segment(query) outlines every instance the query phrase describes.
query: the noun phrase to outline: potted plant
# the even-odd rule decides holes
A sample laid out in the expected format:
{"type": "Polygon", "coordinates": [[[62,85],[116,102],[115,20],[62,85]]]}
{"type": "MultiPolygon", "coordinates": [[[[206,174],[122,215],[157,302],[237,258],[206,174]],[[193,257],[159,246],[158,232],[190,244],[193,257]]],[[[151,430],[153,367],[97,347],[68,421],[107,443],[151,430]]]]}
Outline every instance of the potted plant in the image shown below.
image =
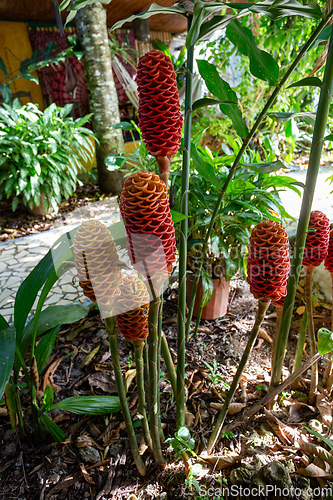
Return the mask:
{"type": "Polygon", "coordinates": [[[82,165],[82,161],[92,160],[94,156],[94,145],[90,138],[94,136],[93,132],[82,126],[90,119],[91,114],[75,120],[70,114],[72,109],[72,103],[60,108],[52,104],[42,112],[35,104],[31,103],[21,106],[19,100],[15,99],[12,106],[4,103],[0,109],[0,199],[12,197],[12,208],[14,212],[21,201],[31,211],[37,215],[43,215],[51,206],[57,214],[62,197],[68,199],[75,191],[78,180],[78,172],[82,165]]]}
{"type": "MultiPolygon", "coordinates": [[[[203,288],[199,284],[193,316],[198,316],[203,295],[205,305],[201,311],[203,319],[213,319],[223,316],[227,310],[230,279],[241,269],[246,275],[246,264],[250,232],[253,227],[264,219],[282,221],[286,218],[293,218],[284,210],[279,197],[279,191],[288,187],[300,194],[298,186],[302,185],[290,177],[277,175],[273,172],[284,166],[280,161],[272,161],[272,154],[262,151],[260,155],[265,155],[266,163],[259,168],[260,154],[256,152],[251,153],[251,157],[243,158],[248,162],[238,169],[228,187],[222,205],[215,222],[206,254],[203,275],[203,288]]],[[[192,174],[190,180],[189,203],[189,225],[187,267],[189,274],[187,295],[188,301],[191,295],[193,278],[197,273],[202,254],[203,244],[206,228],[210,221],[220,191],[229,173],[229,167],[239,147],[236,141],[232,140],[234,151],[227,146],[223,147],[226,153],[222,156],[215,155],[207,148],[202,148],[194,142],[191,147],[191,164],[192,174]]],[[[175,210],[180,212],[180,184],[181,174],[179,169],[171,173],[172,195],[175,210]]]]}

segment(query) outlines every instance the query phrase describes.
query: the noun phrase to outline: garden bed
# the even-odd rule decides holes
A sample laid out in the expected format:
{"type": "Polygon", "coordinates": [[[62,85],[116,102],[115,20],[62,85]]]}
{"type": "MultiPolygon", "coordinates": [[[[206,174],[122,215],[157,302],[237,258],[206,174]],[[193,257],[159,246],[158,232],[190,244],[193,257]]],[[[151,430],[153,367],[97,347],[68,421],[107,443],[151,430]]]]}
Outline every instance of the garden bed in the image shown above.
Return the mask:
{"type": "MultiPolygon", "coordinates": [[[[183,462],[175,459],[173,450],[166,450],[167,466],[162,471],[153,463],[146,451],[144,455],[148,465],[147,477],[141,478],[138,474],[132,459],[121,413],[108,417],[80,416],[54,409],[50,415],[66,434],[67,440],[59,445],[49,440],[43,445],[33,444],[30,439],[21,441],[12,433],[7,417],[1,415],[0,497],[11,499],[119,499],[146,499],[197,499],[199,495],[193,486],[186,485],[187,470],[183,462]]],[[[204,466],[199,483],[203,488],[212,488],[211,493],[227,483],[230,488],[230,473],[244,463],[260,464],[260,468],[275,461],[286,467],[293,487],[316,488],[324,486],[323,477],[309,479],[294,471],[304,470],[311,460],[297,445],[301,435],[311,441],[313,437],[303,430],[303,424],[320,428],[331,413],[331,405],[322,397],[317,400],[317,408],[302,407],[304,413],[298,408],[299,421],[289,424],[291,405],[306,399],[309,373],[302,378],[300,394],[282,396],[278,411],[270,412],[260,411],[251,419],[234,429],[233,434],[220,441],[209,463],[202,462],[204,466]]],[[[188,401],[188,423],[196,443],[195,451],[200,455],[207,442],[217,414],[214,404],[221,402],[224,381],[230,383],[254,320],[257,305],[244,282],[238,278],[232,280],[229,309],[226,316],[217,320],[201,322],[197,340],[191,339],[187,347],[186,362],[188,401]]],[[[116,394],[115,385],[106,330],[98,314],[92,311],[88,317],[60,331],[54,349],[40,380],[54,386],[56,402],[73,395],[116,394]],[[96,354],[91,358],[86,357],[95,350],[96,354]]],[[[269,385],[271,347],[267,334],[272,337],[275,327],[275,309],[271,308],[263,325],[263,330],[243,375],[242,382],[247,381],[246,398],[248,407],[258,401],[265,393],[264,387],[269,385]]],[[[171,288],[165,293],[163,328],[174,356],[176,352],[176,328],[177,290],[171,288]]],[[[161,381],[162,421],[165,425],[165,436],[173,436],[175,431],[175,402],[166,376],[161,381]]],[[[123,374],[132,370],[133,354],[129,345],[119,338],[120,357],[123,374]]],[[[301,316],[295,313],[285,367],[291,368],[301,316]]],[[[315,313],[316,327],[330,325],[330,310],[319,304],[315,313]]],[[[129,389],[130,408],[133,415],[137,414],[137,395],[134,378],[129,389]]],[[[236,393],[236,401],[241,403],[246,391],[236,393]]],[[[24,412],[28,412],[28,400],[23,399],[24,412]]],[[[228,416],[228,423],[238,415],[228,416]]],[[[31,425],[31,419],[28,415],[26,421],[31,425]]],[[[242,495],[229,498],[246,498],[242,495]]],[[[321,498],[315,496],[299,498],[321,498]]]]}

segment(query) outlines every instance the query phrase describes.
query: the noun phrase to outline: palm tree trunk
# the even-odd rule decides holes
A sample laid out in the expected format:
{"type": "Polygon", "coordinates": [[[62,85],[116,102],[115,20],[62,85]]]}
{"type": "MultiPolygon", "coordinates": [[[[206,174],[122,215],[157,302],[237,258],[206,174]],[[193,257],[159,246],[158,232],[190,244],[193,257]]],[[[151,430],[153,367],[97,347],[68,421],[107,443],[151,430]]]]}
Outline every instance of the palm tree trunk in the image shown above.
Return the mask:
{"type": "Polygon", "coordinates": [[[85,72],[89,94],[90,109],[93,114],[93,129],[99,142],[96,146],[97,167],[100,187],[103,192],[115,194],[120,193],[122,186],[122,174],[118,171],[109,171],[104,164],[105,157],[112,153],[120,154],[125,149],[121,130],[111,129],[110,125],[119,123],[120,119],[117,93],[113,78],[106,22],[106,11],[101,3],[95,3],[84,7],[77,12],[76,19],[78,34],[84,53],[85,72]]]}

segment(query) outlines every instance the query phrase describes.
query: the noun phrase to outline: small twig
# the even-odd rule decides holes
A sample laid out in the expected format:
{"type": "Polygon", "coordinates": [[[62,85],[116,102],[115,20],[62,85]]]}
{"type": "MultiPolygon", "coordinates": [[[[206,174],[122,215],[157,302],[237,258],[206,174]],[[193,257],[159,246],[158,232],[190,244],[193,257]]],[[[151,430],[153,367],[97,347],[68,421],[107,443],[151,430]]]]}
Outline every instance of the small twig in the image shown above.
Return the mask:
{"type": "Polygon", "coordinates": [[[243,413],[235,420],[225,427],[224,431],[229,432],[236,427],[242,423],[247,419],[253,415],[285,389],[297,378],[303,373],[310,368],[313,364],[317,362],[321,355],[318,353],[313,356],[297,370],[289,376],[286,380],[276,387],[256,404],[243,413]]]}

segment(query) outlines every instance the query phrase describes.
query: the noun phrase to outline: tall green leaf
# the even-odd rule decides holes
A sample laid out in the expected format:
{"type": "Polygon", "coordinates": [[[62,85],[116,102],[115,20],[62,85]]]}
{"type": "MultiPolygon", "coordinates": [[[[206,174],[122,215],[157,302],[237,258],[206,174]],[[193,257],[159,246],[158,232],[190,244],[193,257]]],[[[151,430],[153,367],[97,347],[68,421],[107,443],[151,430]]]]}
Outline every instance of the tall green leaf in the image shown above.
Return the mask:
{"type": "Polygon", "coordinates": [[[248,133],[247,127],[243,119],[242,114],[237,104],[238,100],[236,94],[229,84],[221,78],[215,66],[204,60],[198,60],[197,62],[200,75],[201,75],[204,80],[209,91],[218,99],[222,101],[231,101],[235,104],[220,104],[220,110],[230,118],[237,133],[241,137],[246,137],[248,133]]]}
{"type": "Polygon", "coordinates": [[[201,27],[205,22],[208,18],[217,13],[220,13],[224,6],[219,2],[215,2],[211,1],[209,2],[205,2],[201,0],[197,0],[194,4],[193,12],[193,16],[190,28],[188,31],[186,39],[186,47],[194,46],[198,39],[200,35],[200,31],[201,27]]]}
{"type": "Polygon", "coordinates": [[[60,325],[53,328],[39,341],[37,346],[35,350],[35,354],[37,365],[38,373],[41,373],[47,362],[50,356],[54,346],[55,340],[56,342],[57,335],[60,329],[60,325]]]}
{"type": "Polygon", "coordinates": [[[289,85],[288,88],[300,87],[309,86],[313,86],[321,88],[322,84],[322,81],[317,77],[307,77],[305,78],[300,80],[289,85]]]}
{"type": "Polygon", "coordinates": [[[0,313],[0,330],[3,330],[9,328],[9,324],[8,323],[2,315],[0,313]]]}
{"type": "Polygon", "coordinates": [[[216,176],[214,166],[203,159],[198,150],[196,146],[192,142],[191,147],[191,157],[193,161],[194,165],[196,169],[199,173],[201,175],[215,186],[220,191],[221,187],[216,176]]]}
{"type": "Polygon", "coordinates": [[[62,442],[64,441],[66,437],[65,435],[58,425],[54,422],[44,413],[43,412],[40,416],[40,417],[45,427],[57,442],[62,442]]]}
{"type": "Polygon", "coordinates": [[[82,414],[97,415],[113,413],[119,412],[121,408],[119,398],[115,396],[79,396],[77,397],[71,397],[61,401],[53,405],[50,409],[60,409],[68,411],[77,414],[82,414]]]}
{"type": "Polygon", "coordinates": [[[274,20],[280,19],[287,16],[298,15],[309,18],[315,19],[319,19],[323,18],[323,14],[318,4],[304,5],[296,0],[266,0],[262,2],[250,3],[227,3],[226,5],[234,9],[240,9],[238,10],[246,9],[256,13],[264,13],[269,17],[274,20]]]}
{"type": "Polygon", "coordinates": [[[208,304],[212,297],[214,292],[214,285],[213,280],[211,276],[206,269],[202,269],[202,294],[201,307],[205,307],[208,304]]]}
{"type": "Polygon", "coordinates": [[[180,14],[186,17],[187,9],[178,3],[168,7],[163,7],[155,3],[152,3],[149,8],[142,13],[130,16],[127,18],[119,21],[112,26],[111,30],[120,29],[125,23],[129,23],[138,18],[141,19],[147,19],[154,15],[159,14],[180,14]]]}
{"type": "Polygon", "coordinates": [[[279,68],[278,64],[270,54],[258,48],[256,42],[255,38],[251,30],[243,26],[236,19],[227,26],[226,34],[229,39],[238,49],[241,54],[248,57],[250,62],[250,71],[252,75],[262,80],[267,81],[269,85],[274,86],[277,84],[279,75],[279,68]]]}
{"type": "Polygon", "coordinates": [[[1,348],[0,365],[0,400],[4,393],[5,389],[10,377],[13,366],[14,361],[15,349],[15,327],[10,327],[0,331],[0,344],[1,348]]]}
{"type": "Polygon", "coordinates": [[[287,168],[287,167],[281,160],[277,160],[277,161],[262,163],[252,163],[244,164],[244,163],[241,165],[259,173],[270,173],[278,170],[282,168],[287,168]]]}
{"type": "Polygon", "coordinates": [[[312,122],[316,119],[316,114],[311,112],[300,112],[296,113],[290,112],[271,112],[273,113],[268,113],[268,116],[270,116],[275,119],[278,123],[287,121],[291,119],[292,118],[303,118],[304,121],[312,122]]]}

